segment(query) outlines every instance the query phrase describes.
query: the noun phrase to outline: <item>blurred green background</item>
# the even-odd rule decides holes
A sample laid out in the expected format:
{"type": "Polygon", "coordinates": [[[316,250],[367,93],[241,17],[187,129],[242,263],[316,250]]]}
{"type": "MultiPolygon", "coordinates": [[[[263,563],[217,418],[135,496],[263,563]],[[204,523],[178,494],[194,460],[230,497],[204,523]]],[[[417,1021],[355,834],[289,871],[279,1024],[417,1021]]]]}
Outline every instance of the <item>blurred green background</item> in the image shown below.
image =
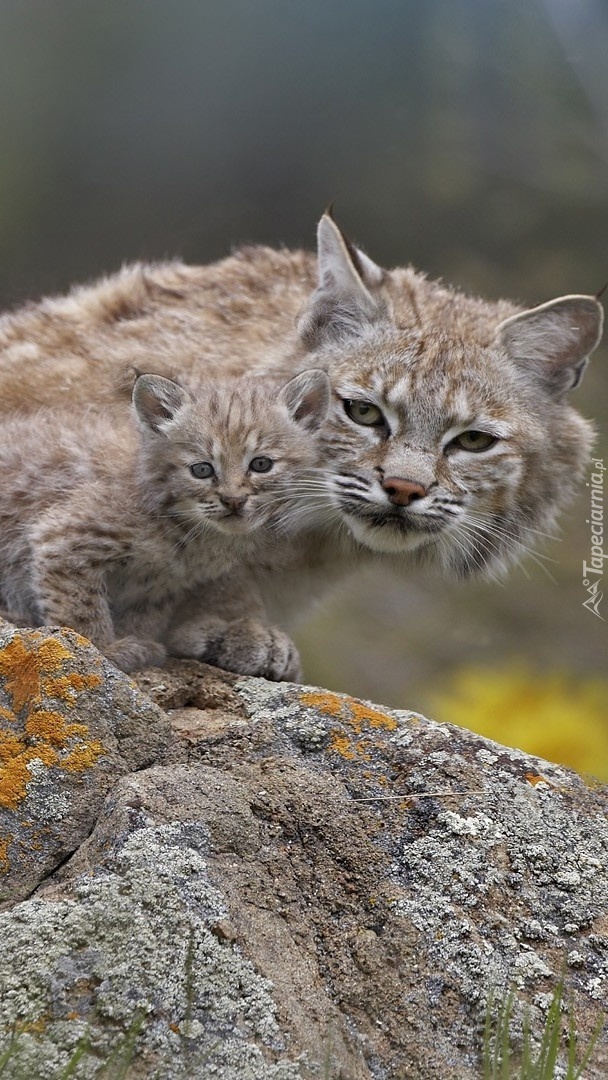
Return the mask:
{"type": "MultiPolygon", "coordinates": [[[[242,241],[313,247],[315,222],[333,198],[339,221],[374,259],[386,265],[407,262],[488,298],[506,295],[531,305],[567,292],[596,292],[608,281],[608,7],[597,0],[257,0],[5,0],[0,7],[0,295],[3,308],[117,268],[123,261],[179,255],[192,262],[209,262],[242,241]]],[[[371,569],[329,600],[298,633],[309,681],[482,729],[488,734],[608,778],[607,623],[583,608],[582,561],[589,553],[587,518],[589,492],[582,483],[579,499],[564,520],[561,540],[547,545],[552,581],[534,561],[512,573],[507,585],[456,585],[371,569]]],[[[605,348],[597,353],[576,402],[606,432],[608,400],[605,348]]],[[[606,442],[601,436],[596,453],[608,461],[606,442]]],[[[608,619],[608,597],[599,611],[608,619]]]]}

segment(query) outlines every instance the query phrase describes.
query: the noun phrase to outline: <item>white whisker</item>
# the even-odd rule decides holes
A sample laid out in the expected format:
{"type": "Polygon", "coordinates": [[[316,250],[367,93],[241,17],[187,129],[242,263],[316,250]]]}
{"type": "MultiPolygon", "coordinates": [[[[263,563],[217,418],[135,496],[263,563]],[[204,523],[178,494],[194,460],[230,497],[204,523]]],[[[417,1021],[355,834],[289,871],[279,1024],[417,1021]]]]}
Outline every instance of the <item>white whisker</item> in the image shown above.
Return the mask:
{"type": "MultiPolygon", "coordinates": [[[[483,536],[488,544],[500,555],[502,550],[485,534],[487,532],[494,536],[509,557],[515,558],[523,554],[530,557],[542,570],[552,582],[556,584],[556,580],[541,559],[548,558],[527,547],[523,542],[512,536],[503,529],[491,526],[487,523],[477,523],[469,518],[468,522],[459,522],[461,528],[467,528],[477,534],[483,536]]],[[[523,573],[529,578],[529,574],[523,564],[521,564],[523,573]]],[[[554,562],[556,560],[548,560],[554,562]]]]}

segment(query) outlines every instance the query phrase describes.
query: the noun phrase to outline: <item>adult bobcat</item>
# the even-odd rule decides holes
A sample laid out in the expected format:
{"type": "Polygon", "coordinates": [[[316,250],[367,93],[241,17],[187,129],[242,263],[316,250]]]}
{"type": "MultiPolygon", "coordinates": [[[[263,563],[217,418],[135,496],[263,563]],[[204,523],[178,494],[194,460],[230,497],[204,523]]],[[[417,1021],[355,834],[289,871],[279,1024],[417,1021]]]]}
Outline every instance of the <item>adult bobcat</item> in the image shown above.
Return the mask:
{"type": "MultiPolygon", "coordinates": [[[[31,305],[0,320],[0,413],[69,404],[76,425],[91,402],[128,408],[129,367],[184,381],[209,375],[264,374],[288,378],[309,367],[327,370],[335,397],[322,435],[323,483],[300,492],[317,500],[318,530],[302,534],[276,570],[271,559],[252,571],[263,591],[300,606],[302,594],[310,595],[314,573],[326,579],[374,551],[462,576],[478,571],[492,575],[518,558],[537,531],[548,530],[575,488],[591,447],[592,427],[565,401],[601,336],[602,308],[594,297],[569,295],[525,312],[508,302],[491,303],[464,296],[409,269],[382,270],[343,236],[330,216],[323,215],[318,229],[318,266],[310,253],[248,248],[215,265],[195,269],[178,263],[130,267],[92,286],[74,289],[68,296],[31,305]]],[[[245,567],[248,582],[236,592],[233,578],[192,601],[195,606],[230,612],[229,619],[260,607],[260,598],[245,567]]]]}

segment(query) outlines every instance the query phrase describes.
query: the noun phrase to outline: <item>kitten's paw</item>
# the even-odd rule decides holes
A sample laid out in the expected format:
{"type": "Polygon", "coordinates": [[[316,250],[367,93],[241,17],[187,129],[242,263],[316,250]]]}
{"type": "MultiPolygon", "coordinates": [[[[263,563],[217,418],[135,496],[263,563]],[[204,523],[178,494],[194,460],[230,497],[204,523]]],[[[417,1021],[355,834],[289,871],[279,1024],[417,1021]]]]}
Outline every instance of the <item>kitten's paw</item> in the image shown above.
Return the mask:
{"type": "Polygon", "coordinates": [[[199,659],[239,674],[263,677],[275,681],[300,681],[301,669],[299,655],[295,645],[285,633],[276,627],[268,626],[252,618],[244,618],[227,623],[220,634],[207,647],[199,659]]]}
{"type": "Polygon", "coordinates": [[[162,667],[166,661],[167,653],[163,645],[155,641],[126,636],[115,641],[103,650],[107,658],[117,667],[127,673],[147,667],[162,667]]]}

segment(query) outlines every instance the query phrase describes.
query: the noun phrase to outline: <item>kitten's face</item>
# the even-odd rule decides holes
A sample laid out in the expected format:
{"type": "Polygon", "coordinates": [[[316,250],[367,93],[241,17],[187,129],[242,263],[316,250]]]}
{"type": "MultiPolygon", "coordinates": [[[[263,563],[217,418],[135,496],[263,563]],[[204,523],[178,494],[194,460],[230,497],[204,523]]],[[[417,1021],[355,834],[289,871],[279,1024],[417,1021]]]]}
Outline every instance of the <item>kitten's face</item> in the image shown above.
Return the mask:
{"type": "Polygon", "coordinates": [[[234,408],[211,414],[207,406],[194,405],[187,409],[172,431],[168,431],[168,444],[165,448],[167,464],[171,470],[171,485],[175,512],[192,523],[200,522],[227,536],[247,533],[269,524],[286,492],[297,476],[317,463],[313,440],[307,440],[287,415],[281,415],[274,405],[267,401],[267,412],[260,424],[252,421],[248,408],[243,411],[234,408]]]}
{"type": "Polygon", "coordinates": [[[174,383],[155,376],[140,376],[136,410],[145,430],[144,453],[150,486],[161,498],[166,511],[192,529],[199,525],[227,536],[243,536],[269,526],[284,531],[284,520],[296,486],[319,462],[318,428],[325,418],[329,402],[329,382],[324,372],[305,372],[281,389],[252,379],[209,383],[193,397],[174,383]]]}

